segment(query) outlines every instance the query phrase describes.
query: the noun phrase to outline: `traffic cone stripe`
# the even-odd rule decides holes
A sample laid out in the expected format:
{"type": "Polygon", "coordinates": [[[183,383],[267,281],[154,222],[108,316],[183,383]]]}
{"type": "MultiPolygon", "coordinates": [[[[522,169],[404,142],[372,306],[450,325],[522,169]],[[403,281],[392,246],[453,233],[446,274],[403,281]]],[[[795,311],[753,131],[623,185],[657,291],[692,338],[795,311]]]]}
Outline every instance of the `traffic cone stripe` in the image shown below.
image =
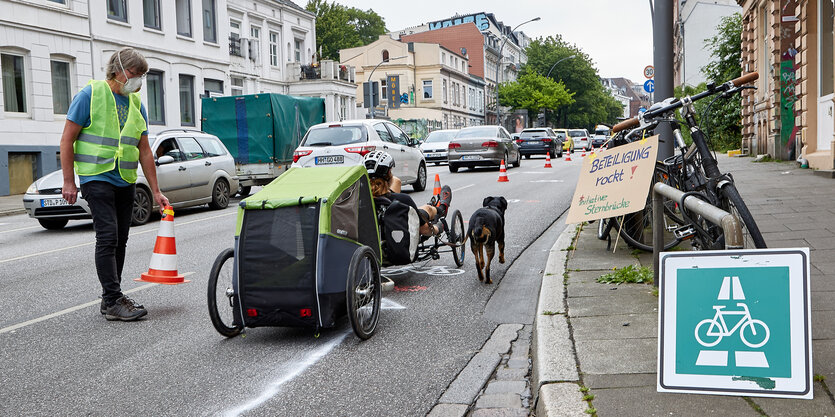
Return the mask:
{"type": "Polygon", "coordinates": [[[190,281],[184,280],[184,276],[179,274],[177,270],[177,259],[173,220],[174,216],[173,208],[169,206],[164,209],[164,214],[161,220],[157,238],[153,252],[151,256],[150,265],[147,273],[142,273],[140,278],[134,280],[139,281],[172,285],[190,281]]]}
{"type": "Polygon", "coordinates": [[[175,238],[171,237],[159,236],[156,241],[154,249],[154,253],[160,254],[171,255],[176,255],[176,249],[175,238]]]}

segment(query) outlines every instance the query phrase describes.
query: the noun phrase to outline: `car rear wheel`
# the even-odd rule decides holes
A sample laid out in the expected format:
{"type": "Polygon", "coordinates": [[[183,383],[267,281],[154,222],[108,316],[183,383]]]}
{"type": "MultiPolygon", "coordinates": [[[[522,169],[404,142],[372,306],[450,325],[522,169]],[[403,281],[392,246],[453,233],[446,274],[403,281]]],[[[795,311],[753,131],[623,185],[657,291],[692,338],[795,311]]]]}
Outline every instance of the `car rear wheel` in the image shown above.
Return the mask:
{"type": "Polygon", "coordinates": [[[145,188],[137,186],[135,193],[134,202],[131,221],[132,225],[141,225],[147,223],[150,217],[152,209],[152,200],[149,192],[145,188]]]}
{"type": "Polygon", "coordinates": [[[522,157],[520,153],[517,152],[517,156],[516,160],[513,164],[513,167],[518,167],[520,166],[522,157]]]}
{"type": "Polygon", "coordinates": [[[530,159],[531,155],[525,155],[525,157],[524,155],[525,159],[530,159]]]}
{"type": "Polygon", "coordinates": [[[66,219],[38,219],[40,225],[46,229],[51,230],[58,230],[64,228],[69,221],[66,219]]]}
{"type": "Polygon", "coordinates": [[[450,172],[455,173],[457,173],[459,169],[459,167],[458,166],[451,163],[449,163],[448,167],[450,172]]]}
{"type": "Polygon", "coordinates": [[[227,207],[229,202],[230,196],[230,188],[228,183],[223,179],[217,179],[212,189],[212,199],[208,206],[214,209],[223,209],[227,207]]]}
{"type": "Polygon", "coordinates": [[[427,178],[426,168],[425,164],[421,162],[418,170],[417,177],[416,181],[412,184],[414,191],[419,192],[425,190],[426,186],[427,178]]]}

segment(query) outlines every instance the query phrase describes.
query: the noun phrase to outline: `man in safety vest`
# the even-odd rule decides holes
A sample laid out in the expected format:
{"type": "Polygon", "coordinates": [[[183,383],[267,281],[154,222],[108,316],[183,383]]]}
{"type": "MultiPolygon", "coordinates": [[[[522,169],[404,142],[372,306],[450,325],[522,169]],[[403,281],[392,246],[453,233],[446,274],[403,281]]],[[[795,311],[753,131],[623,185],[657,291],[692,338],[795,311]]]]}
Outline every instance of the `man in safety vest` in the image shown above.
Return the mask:
{"type": "Polygon", "coordinates": [[[106,68],[106,80],[91,80],[74,98],[69,108],[60,144],[60,155],[63,174],[63,196],[71,205],[77,201],[78,193],[73,173],[78,174],[82,195],[90,209],[96,234],[95,259],[97,274],[102,287],[101,312],[107,320],[135,321],[148,313],[145,308],[122,293],[120,284],[133,208],[138,165],[141,165],[154,199],[161,211],[169,203],[158,187],[154,160],[147,136],[147,114],[138,93],[148,68],[145,58],[132,48],[122,48],[111,56],[106,68]]]}

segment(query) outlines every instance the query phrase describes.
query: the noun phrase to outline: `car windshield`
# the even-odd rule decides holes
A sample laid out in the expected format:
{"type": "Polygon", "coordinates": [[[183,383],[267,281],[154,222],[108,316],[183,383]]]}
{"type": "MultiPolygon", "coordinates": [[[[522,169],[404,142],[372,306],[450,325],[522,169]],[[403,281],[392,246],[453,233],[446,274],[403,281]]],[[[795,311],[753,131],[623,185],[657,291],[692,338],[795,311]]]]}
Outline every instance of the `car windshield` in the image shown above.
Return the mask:
{"type": "Polygon", "coordinates": [[[454,131],[437,131],[430,133],[427,137],[424,142],[426,143],[439,142],[448,142],[455,136],[456,132],[454,131]]]}
{"type": "Polygon", "coordinates": [[[455,138],[467,138],[490,137],[497,137],[497,127],[475,127],[473,128],[466,128],[459,131],[455,136],[455,138]]]}
{"type": "Polygon", "coordinates": [[[538,130],[540,131],[525,131],[521,132],[520,138],[524,139],[531,138],[547,137],[546,131],[542,130],[538,130]]]}
{"type": "Polygon", "coordinates": [[[565,133],[561,132],[556,132],[556,136],[558,139],[562,139],[565,138],[565,133]]]}
{"type": "Polygon", "coordinates": [[[322,146],[343,145],[367,141],[364,128],[360,126],[329,126],[309,130],[300,146],[322,146]]]}
{"type": "Polygon", "coordinates": [[[587,135],[584,131],[580,130],[572,130],[568,132],[571,137],[578,137],[587,136],[587,135]]]}

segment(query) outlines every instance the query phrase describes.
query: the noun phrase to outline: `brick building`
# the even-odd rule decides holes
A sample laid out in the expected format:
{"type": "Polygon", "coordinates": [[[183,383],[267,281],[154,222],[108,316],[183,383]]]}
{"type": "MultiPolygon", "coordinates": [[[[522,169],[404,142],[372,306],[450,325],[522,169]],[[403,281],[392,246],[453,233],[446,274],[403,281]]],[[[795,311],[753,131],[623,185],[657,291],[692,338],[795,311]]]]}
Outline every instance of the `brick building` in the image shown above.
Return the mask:
{"type": "Polygon", "coordinates": [[[743,149],[753,154],[767,153],[779,159],[792,159],[800,156],[808,160],[810,167],[822,170],[832,170],[835,166],[835,148],[832,143],[835,132],[835,118],[833,114],[833,94],[835,67],[833,60],[835,53],[835,12],[832,0],[737,0],[743,11],[742,50],[742,68],[744,73],[756,71],[760,74],[756,91],[747,90],[742,98],[743,149]]]}

